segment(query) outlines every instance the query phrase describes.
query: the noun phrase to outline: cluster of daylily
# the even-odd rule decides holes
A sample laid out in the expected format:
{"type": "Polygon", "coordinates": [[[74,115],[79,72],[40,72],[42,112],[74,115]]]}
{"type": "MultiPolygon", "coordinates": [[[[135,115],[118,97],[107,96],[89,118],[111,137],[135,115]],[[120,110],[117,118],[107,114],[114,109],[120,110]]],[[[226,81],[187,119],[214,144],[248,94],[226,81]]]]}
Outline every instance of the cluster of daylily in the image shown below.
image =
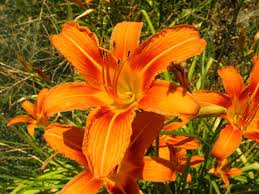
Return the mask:
{"type": "MultiPolygon", "coordinates": [[[[142,22],[123,22],[116,25],[112,33],[109,49],[100,48],[96,35],[87,28],[72,22],[63,25],[62,33],[51,36],[51,41],[54,47],[69,61],[84,78],[85,82],[73,82],[60,84],[53,88],[40,90],[36,104],[26,101],[22,103],[23,108],[33,117],[21,115],[15,117],[8,121],[8,126],[21,122],[29,123],[27,127],[29,134],[34,136],[34,130],[36,126],[45,127],[44,139],[56,151],[84,166],[84,171],[72,179],[63,189],[60,193],[96,193],[103,185],[111,193],[141,193],[136,181],[141,180],[160,182],[176,181],[176,174],[182,174],[186,165],[195,166],[204,161],[204,156],[195,155],[188,159],[187,150],[199,149],[199,142],[191,137],[167,135],[159,135],[161,130],[171,131],[187,123],[190,119],[198,116],[207,107],[221,107],[220,115],[227,120],[228,124],[221,131],[210,153],[217,159],[217,165],[209,171],[222,179],[228,185],[228,177],[240,174],[240,170],[236,168],[229,169],[227,159],[239,145],[243,136],[259,142],[259,57],[253,57],[254,67],[247,87],[245,87],[242,78],[233,67],[226,67],[220,70],[219,74],[223,81],[226,94],[207,91],[195,91],[191,93],[174,83],[164,80],[154,79],[158,74],[167,70],[167,68],[181,63],[192,57],[200,54],[206,46],[206,41],[200,37],[196,28],[189,25],[179,25],[162,30],[145,41],[139,44],[142,22]],[[75,110],[86,110],[92,108],[87,117],[86,128],[49,122],[48,118],[57,113],[75,110]],[[158,149],[155,156],[144,156],[150,145],[158,149]],[[166,118],[178,116],[182,121],[165,125],[166,118]]],[[[187,181],[191,183],[191,175],[187,174],[187,181]]]]}

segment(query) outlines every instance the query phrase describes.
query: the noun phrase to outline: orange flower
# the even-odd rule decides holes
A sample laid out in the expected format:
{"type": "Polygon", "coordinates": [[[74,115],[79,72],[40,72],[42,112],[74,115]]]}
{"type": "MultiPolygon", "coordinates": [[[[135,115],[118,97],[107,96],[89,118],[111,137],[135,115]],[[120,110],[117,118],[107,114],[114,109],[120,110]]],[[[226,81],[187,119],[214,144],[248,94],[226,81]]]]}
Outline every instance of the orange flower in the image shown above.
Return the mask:
{"type": "Polygon", "coordinates": [[[75,110],[73,109],[85,110],[91,107],[97,107],[88,118],[83,145],[83,153],[86,155],[89,162],[89,167],[94,176],[98,178],[108,176],[116,167],[121,162],[130,143],[130,138],[132,134],[132,123],[135,117],[135,110],[143,110],[157,113],[163,115],[173,115],[177,116],[186,115],[195,115],[199,111],[199,107],[189,93],[183,94],[183,89],[167,81],[159,80],[154,80],[156,75],[166,69],[170,63],[179,63],[189,58],[202,52],[206,42],[198,36],[200,35],[194,27],[186,25],[175,26],[161,31],[142,43],[140,46],[138,45],[142,24],[137,22],[123,22],[116,25],[111,37],[110,50],[103,49],[98,46],[98,41],[95,34],[85,27],[81,27],[75,23],[65,23],[61,33],[51,37],[52,44],[67,58],[84,77],[87,82],[77,82],[61,84],[51,89],[44,104],[44,110],[48,116],[58,112],[75,110]]]}
{"type": "MultiPolygon", "coordinates": [[[[199,148],[199,143],[195,139],[191,137],[181,136],[168,136],[164,135],[159,137],[159,157],[152,157],[146,156],[144,159],[144,166],[142,170],[142,179],[148,181],[158,182],[171,181],[175,181],[177,172],[181,174],[183,173],[184,169],[187,164],[187,160],[186,156],[187,152],[186,150],[193,150],[199,148]],[[153,170],[157,168],[159,170],[153,170]]],[[[191,157],[189,164],[192,167],[197,165],[204,161],[204,157],[202,156],[195,155],[191,157]]],[[[187,176],[187,181],[190,182],[191,180],[191,176],[189,173],[187,176]]]]}
{"type": "Polygon", "coordinates": [[[238,168],[229,168],[228,164],[227,159],[222,160],[224,161],[217,161],[217,163],[216,167],[209,170],[209,173],[211,173],[218,177],[222,178],[223,181],[225,185],[225,187],[228,187],[229,185],[229,180],[228,178],[230,177],[237,176],[241,174],[241,170],[238,168]]]}
{"type": "Polygon", "coordinates": [[[221,130],[220,134],[212,150],[212,154],[219,160],[223,160],[232,154],[235,150],[240,144],[242,139],[242,133],[246,138],[250,138],[258,143],[259,141],[259,73],[259,56],[255,56],[253,59],[254,63],[254,67],[250,74],[249,84],[245,87],[242,77],[238,74],[234,67],[228,66],[220,70],[219,71],[219,75],[222,79],[226,94],[224,94],[206,91],[198,91],[194,92],[195,98],[199,101],[202,106],[215,105],[224,106],[227,110],[226,114],[221,115],[227,120],[229,124],[225,128],[221,130]]]}
{"type": "MultiPolygon", "coordinates": [[[[109,192],[114,193],[136,193],[140,192],[137,184],[136,183],[136,178],[140,177],[139,170],[143,165],[143,159],[145,150],[151,143],[163,125],[164,117],[155,113],[141,112],[137,112],[137,116],[132,125],[133,133],[129,147],[121,162],[112,173],[106,177],[100,178],[95,178],[88,166],[87,158],[82,149],[84,137],[84,129],[79,128],[72,126],[64,126],[57,124],[53,124],[47,127],[45,131],[44,137],[47,143],[56,151],[71,159],[76,161],[84,166],[85,170],[75,177],[65,186],[61,192],[63,194],[69,194],[73,193],[80,194],[93,194],[97,193],[100,188],[104,184],[109,192]]],[[[112,160],[112,158],[108,157],[104,160],[112,160]]]]}
{"type": "Polygon", "coordinates": [[[37,100],[35,104],[30,103],[29,101],[24,101],[21,105],[23,108],[31,117],[24,115],[20,115],[16,116],[8,121],[7,124],[7,126],[11,126],[17,123],[25,122],[28,123],[27,128],[28,133],[33,137],[34,137],[35,129],[36,126],[46,126],[48,122],[46,115],[43,112],[43,108],[42,110],[44,100],[48,92],[48,89],[44,88],[39,92],[37,100]]]}

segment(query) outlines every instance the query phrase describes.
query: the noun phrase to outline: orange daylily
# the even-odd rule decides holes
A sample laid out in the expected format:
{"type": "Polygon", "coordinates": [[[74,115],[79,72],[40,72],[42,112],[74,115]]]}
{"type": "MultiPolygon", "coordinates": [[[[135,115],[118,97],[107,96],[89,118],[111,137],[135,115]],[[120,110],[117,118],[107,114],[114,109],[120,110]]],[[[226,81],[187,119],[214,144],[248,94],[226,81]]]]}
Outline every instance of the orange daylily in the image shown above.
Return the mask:
{"type": "Polygon", "coordinates": [[[104,49],[99,47],[96,35],[87,28],[74,23],[65,23],[60,34],[51,36],[51,41],[55,48],[64,55],[67,60],[82,74],[86,82],[77,82],[61,84],[51,89],[46,99],[44,106],[45,113],[49,116],[55,113],[65,111],[70,111],[76,109],[85,110],[91,107],[97,107],[88,118],[83,145],[83,152],[87,157],[89,163],[89,167],[94,176],[98,178],[108,176],[116,167],[121,161],[130,143],[130,138],[132,134],[132,123],[136,117],[135,110],[143,110],[157,113],[163,115],[179,116],[186,115],[196,115],[200,108],[189,93],[184,93],[182,88],[163,80],[154,80],[156,75],[166,69],[172,63],[179,63],[193,56],[200,54],[204,48],[206,44],[205,40],[201,39],[198,32],[194,27],[187,25],[181,25],[162,30],[139,45],[139,38],[143,24],[139,22],[123,22],[116,25],[111,37],[110,50],[104,49]]]}
{"type": "Polygon", "coordinates": [[[217,161],[217,163],[216,167],[209,170],[209,173],[213,174],[218,177],[222,178],[223,181],[225,185],[225,187],[228,187],[229,185],[229,177],[237,176],[241,174],[241,170],[238,168],[229,168],[228,164],[227,159],[223,159],[225,160],[220,161],[222,160],[217,161]]]}
{"type": "Polygon", "coordinates": [[[19,115],[12,118],[7,122],[7,126],[11,126],[17,123],[21,123],[23,122],[28,123],[27,128],[28,133],[33,137],[34,137],[35,129],[36,126],[46,126],[48,122],[48,120],[46,116],[43,112],[43,108],[42,110],[44,100],[48,92],[48,89],[44,88],[39,92],[36,103],[34,104],[26,100],[21,105],[23,108],[31,117],[26,115],[19,115]]]}
{"type": "MultiPolygon", "coordinates": [[[[53,124],[47,127],[44,136],[47,143],[56,151],[71,159],[76,161],[84,166],[85,170],[75,177],[65,186],[61,192],[63,194],[68,194],[72,193],[81,194],[96,194],[103,184],[104,184],[110,193],[125,193],[134,194],[140,192],[137,184],[136,183],[136,178],[140,177],[139,170],[143,165],[143,161],[144,153],[163,125],[164,117],[155,113],[145,112],[136,112],[137,116],[132,125],[133,133],[131,137],[131,142],[122,161],[111,174],[105,177],[97,178],[93,175],[88,165],[87,158],[83,151],[84,129],[79,128],[72,126],[66,126],[57,124],[53,124]]],[[[107,157],[106,160],[110,160],[113,158],[107,157]]]]}
{"type": "MultiPolygon", "coordinates": [[[[177,172],[181,174],[183,173],[184,169],[187,164],[187,160],[186,156],[187,152],[186,150],[193,150],[199,148],[199,143],[195,139],[191,137],[181,136],[170,136],[164,135],[159,137],[159,157],[154,157],[146,156],[144,159],[144,166],[142,172],[142,179],[148,181],[158,182],[171,181],[175,181],[177,172]],[[156,170],[153,169],[160,169],[156,170]]],[[[204,161],[204,157],[202,156],[195,155],[190,158],[189,165],[193,167],[199,164],[204,161]]],[[[187,179],[189,183],[191,180],[191,175],[187,174],[187,179]]]]}
{"type": "Polygon", "coordinates": [[[259,141],[259,74],[259,57],[258,55],[253,58],[254,65],[253,69],[250,74],[249,84],[245,86],[242,78],[237,72],[234,67],[228,66],[220,70],[219,71],[219,75],[222,79],[226,94],[219,93],[206,91],[198,91],[194,92],[195,98],[199,101],[202,106],[215,105],[223,106],[227,109],[226,113],[222,115],[227,120],[229,124],[225,128],[221,130],[220,134],[212,150],[212,154],[219,160],[223,160],[232,154],[235,150],[240,144],[242,139],[242,133],[246,139],[247,138],[254,140],[258,143],[259,141]]]}

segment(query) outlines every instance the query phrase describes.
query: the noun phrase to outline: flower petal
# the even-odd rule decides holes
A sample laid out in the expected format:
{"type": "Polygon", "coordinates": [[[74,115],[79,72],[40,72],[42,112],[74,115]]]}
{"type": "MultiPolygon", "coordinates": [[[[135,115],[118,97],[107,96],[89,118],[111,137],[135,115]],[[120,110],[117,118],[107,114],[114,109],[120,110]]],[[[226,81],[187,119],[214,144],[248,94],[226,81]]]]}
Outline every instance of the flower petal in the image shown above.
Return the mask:
{"type": "Polygon", "coordinates": [[[193,116],[187,115],[181,115],[180,119],[179,121],[175,121],[165,125],[163,128],[163,130],[168,131],[172,131],[177,129],[187,124],[192,117],[193,116]]]}
{"type": "Polygon", "coordinates": [[[123,62],[126,57],[128,57],[128,55],[133,53],[138,46],[139,42],[139,39],[141,31],[143,24],[142,22],[122,22],[117,24],[116,25],[111,35],[110,48],[111,52],[112,50],[112,54],[122,62],[123,62]]]}
{"type": "Polygon", "coordinates": [[[212,149],[211,154],[219,160],[221,160],[225,159],[232,154],[235,150],[240,144],[242,139],[242,132],[241,130],[237,128],[233,128],[231,125],[227,125],[224,129],[222,129],[212,149]]]}
{"type": "Polygon", "coordinates": [[[131,65],[132,69],[136,71],[141,71],[144,80],[142,84],[143,88],[148,88],[156,75],[166,70],[170,63],[181,63],[189,58],[199,54],[202,52],[206,44],[206,41],[200,38],[199,34],[196,28],[192,26],[188,25],[180,25],[162,30],[151,37],[141,44],[136,50],[132,56],[131,65]]]}
{"type": "Polygon", "coordinates": [[[86,155],[89,163],[90,168],[94,176],[98,178],[103,177],[107,177],[119,164],[122,160],[130,142],[130,138],[132,133],[132,129],[131,125],[134,118],[134,112],[132,109],[126,110],[123,112],[115,112],[103,108],[90,113],[88,117],[87,125],[84,138],[83,149],[84,154],[86,155]]]}
{"type": "Polygon", "coordinates": [[[159,182],[171,181],[175,181],[176,179],[176,172],[172,167],[172,165],[170,161],[160,158],[145,157],[144,160],[144,165],[142,173],[142,179],[146,181],[159,182]]]}
{"type": "Polygon", "coordinates": [[[27,127],[27,132],[31,135],[29,136],[34,137],[35,131],[35,129],[36,125],[34,124],[28,124],[27,127]]]}
{"type": "Polygon", "coordinates": [[[171,145],[177,148],[185,149],[187,150],[191,150],[198,149],[200,145],[198,141],[194,138],[193,137],[183,136],[167,135],[165,140],[164,140],[166,143],[171,145]]]}
{"type": "Polygon", "coordinates": [[[254,64],[254,66],[250,74],[249,81],[249,85],[248,83],[250,91],[252,91],[256,90],[257,87],[259,87],[258,84],[259,86],[259,55],[255,55],[252,59],[254,64]]]}
{"type": "Polygon", "coordinates": [[[95,194],[100,190],[102,185],[102,181],[95,178],[88,172],[87,171],[83,171],[67,183],[60,193],[61,194],[95,194]]]}
{"type": "Polygon", "coordinates": [[[231,177],[240,175],[242,173],[241,169],[237,168],[232,168],[230,169],[225,171],[225,173],[226,175],[231,177]]]}
{"type": "Polygon", "coordinates": [[[24,115],[20,115],[16,116],[12,118],[9,120],[8,119],[7,126],[9,126],[14,125],[14,124],[23,122],[30,123],[35,123],[36,121],[32,118],[28,116],[24,115]]]}
{"type": "Polygon", "coordinates": [[[198,165],[204,161],[206,159],[202,156],[196,155],[193,155],[191,158],[190,162],[190,166],[193,167],[197,166],[198,165]]]}
{"type": "Polygon", "coordinates": [[[245,87],[243,79],[239,73],[236,70],[233,66],[228,66],[219,70],[218,73],[222,80],[224,87],[225,90],[227,94],[231,97],[235,97],[239,98],[239,97],[241,93],[245,87]]]}
{"type": "Polygon", "coordinates": [[[99,48],[98,47],[98,43],[96,39],[96,35],[87,28],[80,26],[74,22],[70,22],[63,25],[61,34],[51,36],[51,41],[54,47],[82,74],[87,81],[93,83],[91,84],[98,85],[102,77],[101,78],[102,65],[101,67],[102,61],[102,56],[99,48]]]}
{"type": "Polygon", "coordinates": [[[47,95],[49,90],[45,88],[43,89],[39,92],[36,103],[36,106],[35,113],[37,117],[40,117],[43,113],[43,107],[44,101],[47,95]]]}
{"type": "Polygon", "coordinates": [[[141,177],[140,171],[139,168],[142,168],[143,164],[143,159],[145,151],[148,149],[152,142],[159,133],[163,126],[164,118],[165,117],[155,113],[142,111],[143,112],[137,112],[134,120],[132,125],[133,133],[131,137],[130,145],[128,150],[127,151],[121,164],[121,168],[119,170],[120,173],[125,173],[132,176],[133,177],[141,177]]]}
{"type": "Polygon", "coordinates": [[[111,100],[107,93],[101,91],[90,86],[86,83],[80,82],[73,82],[69,83],[61,84],[49,90],[49,92],[45,100],[44,105],[44,110],[45,114],[49,116],[54,114],[54,113],[74,110],[75,109],[81,110],[85,110],[91,107],[106,105],[106,103],[111,103],[110,100],[111,100]]]}
{"type": "Polygon", "coordinates": [[[177,86],[167,81],[161,80],[155,80],[152,85],[150,89],[146,91],[146,92],[142,98],[139,103],[139,108],[140,108],[146,111],[155,112],[162,115],[174,116],[189,115],[195,115],[197,114],[199,110],[199,106],[196,102],[188,92],[184,92],[183,88],[177,86]]]}
{"type": "Polygon", "coordinates": [[[82,151],[82,145],[84,133],[84,130],[80,128],[73,126],[56,124],[52,124],[47,127],[44,134],[44,138],[51,148],[59,153],[64,155],[64,156],[76,161],[81,164],[82,164],[87,167],[87,161],[82,151]]]}
{"type": "Polygon", "coordinates": [[[205,106],[216,105],[226,107],[226,108],[230,106],[231,104],[231,99],[227,95],[216,92],[212,92],[205,90],[196,90],[198,91],[193,91],[193,96],[198,103],[203,107],[205,106]]]}
{"type": "Polygon", "coordinates": [[[35,118],[35,115],[34,110],[35,106],[30,102],[28,101],[24,101],[21,105],[25,111],[33,117],[35,118]]]}
{"type": "Polygon", "coordinates": [[[130,194],[135,194],[139,193],[139,188],[136,182],[133,177],[126,175],[128,174],[122,174],[115,176],[107,180],[107,182],[105,183],[107,191],[110,193],[115,194],[121,194],[125,193],[130,194]]]}

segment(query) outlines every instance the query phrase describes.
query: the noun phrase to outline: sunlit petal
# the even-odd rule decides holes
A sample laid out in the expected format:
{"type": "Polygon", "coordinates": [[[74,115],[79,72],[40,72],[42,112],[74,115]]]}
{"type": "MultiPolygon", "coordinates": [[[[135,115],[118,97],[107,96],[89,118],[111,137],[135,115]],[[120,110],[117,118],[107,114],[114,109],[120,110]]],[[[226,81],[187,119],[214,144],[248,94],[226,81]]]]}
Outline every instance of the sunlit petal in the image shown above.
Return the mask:
{"type": "Polygon", "coordinates": [[[157,113],[163,115],[175,116],[188,115],[195,115],[197,114],[199,110],[199,106],[190,94],[190,93],[184,91],[182,87],[178,87],[172,83],[162,80],[157,80],[155,81],[154,81],[151,87],[145,94],[139,103],[139,108],[141,108],[146,111],[156,112],[157,113]]]}
{"type": "Polygon", "coordinates": [[[116,25],[112,33],[110,43],[110,49],[113,55],[121,61],[119,62],[123,62],[125,58],[132,54],[136,48],[137,48],[139,43],[139,39],[143,23],[141,22],[123,22],[116,24],[116,25]]]}
{"type": "Polygon", "coordinates": [[[239,98],[239,97],[241,93],[245,87],[243,79],[239,73],[236,70],[233,66],[228,66],[223,68],[218,71],[220,77],[221,77],[226,93],[231,97],[235,97],[239,98]]]}
{"type": "Polygon", "coordinates": [[[67,183],[60,193],[61,194],[96,194],[100,189],[102,185],[102,181],[95,178],[88,172],[87,171],[83,171],[67,183]]]}
{"type": "Polygon", "coordinates": [[[95,85],[99,85],[101,78],[101,72],[102,56],[97,42],[96,35],[87,28],[80,26],[75,23],[71,22],[63,25],[61,34],[51,36],[51,41],[55,48],[83,75],[85,79],[95,85]]]}
{"type": "Polygon", "coordinates": [[[217,158],[218,160],[222,160],[226,158],[232,154],[240,144],[242,139],[242,132],[241,130],[237,128],[233,128],[231,125],[227,125],[224,129],[222,129],[212,149],[211,154],[217,158]]]}
{"type": "Polygon", "coordinates": [[[175,169],[172,168],[172,165],[170,161],[161,158],[157,158],[145,157],[144,161],[144,165],[142,173],[142,179],[146,181],[159,182],[171,181],[175,181],[176,177],[176,173],[175,169]]]}
{"type": "Polygon", "coordinates": [[[15,125],[13,124],[25,122],[26,123],[35,123],[36,121],[32,118],[28,116],[24,115],[19,115],[14,117],[9,120],[8,119],[7,126],[15,125]]]}
{"type": "Polygon", "coordinates": [[[35,118],[35,114],[34,109],[35,107],[33,103],[32,105],[32,103],[28,101],[24,101],[21,105],[25,111],[33,117],[35,118]]]}
{"type": "Polygon", "coordinates": [[[116,167],[122,160],[127,149],[129,145],[132,132],[132,127],[131,125],[135,115],[132,109],[127,110],[123,112],[115,112],[103,108],[90,113],[88,117],[87,125],[84,138],[83,149],[84,154],[86,155],[89,163],[90,168],[95,177],[107,177],[116,167]]]}
{"type": "Polygon", "coordinates": [[[143,76],[143,88],[148,88],[156,75],[166,70],[170,63],[174,63],[177,64],[182,62],[193,56],[200,54],[203,50],[206,44],[206,41],[200,38],[199,34],[196,28],[192,26],[186,25],[180,25],[176,26],[162,30],[151,37],[144,42],[137,48],[132,57],[131,64],[132,69],[136,71],[141,71],[141,75],[143,76]]]}
{"type": "Polygon", "coordinates": [[[39,93],[37,98],[36,105],[35,113],[37,117],[41,116],[43,113],[43,107],[44,101],[48,93],[48,89],[44,88],[45,89],[42,89],[39,93]]]}
{"type": "Polygon", "coordinates": [[[216,92],[212,92],[205,90],[197,90],[192,93],[194,98],[195,98],[200,105],[203,106],[217,105],[225,107],[229,107],[231,104],[231,99],[227,95],[216,92]]]}
{"type": "Polygon", "coordinates": [[[28,124],[27,127],[27,132],[33,137],[34,137],[35,131],[35,129],[36,125],[34,124],[28,124]]]}
{"type": "Polygon", "coordinates": [[[61,84],[49,90],[49,92],[45,100],[44,105],[44,112],[49,116],[54,114],[54,113],[74,110],[75,109],[81,110],[85,110],[91,107],[106,105],[106,103],[111,103],[111,100],[107,93],[104,92],[94,88],[90,86],[86,83],[80,82],[73,82],[69,83],[61,84]]]}

